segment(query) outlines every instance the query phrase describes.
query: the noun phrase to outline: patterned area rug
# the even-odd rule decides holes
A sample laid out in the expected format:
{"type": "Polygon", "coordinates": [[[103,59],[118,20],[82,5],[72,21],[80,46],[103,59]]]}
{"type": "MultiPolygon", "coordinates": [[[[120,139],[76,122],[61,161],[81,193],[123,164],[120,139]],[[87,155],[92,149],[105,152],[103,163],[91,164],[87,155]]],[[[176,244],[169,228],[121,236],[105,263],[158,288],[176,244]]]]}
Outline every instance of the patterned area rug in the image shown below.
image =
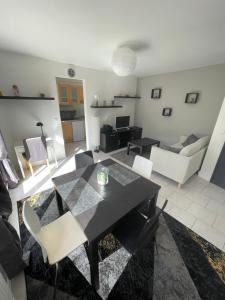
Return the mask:
{"type": "MultiPolygon", "coordinates": [[[[131,148],[130,151],[129,155],[127,155],[127,150],[122,150],[116,153],[111,155],[111,157],[112,157],[131,167],[132,167],[134,159],[136,155],[140,155],[139,150],[138,148],[131,148]]],[[[144,152],[143,150],[142,156],[149,159],[150,155],[150,149],[146,148],[144,152]]]]}
{"type": "MultiPolygon", "coordinates": [[[[88,260],[84,246],[81,246],[60,262],[56,295],[56,299],[66,299],[70,300],[77,299],[130,299],[134,300],[149,299],[224,299],[225,291],[225,254],[214,246],[165,213],[161,218],[157,236],[158,254],[151,242],[132,257],[111,234],[106,236],[99,245],[99,250],[102,260],[99,265],[100,275],[100,289],[96,292],[90,284],[90,273],[88,260]]],[[[18,202],[18,210],[20,225],[21,240],[25,256],[29,258],[29,265],[25,270],[28,300],[44,299],[52,299],[53,293],[53,281],[54,269],[46,266],[43,261],[40,248],[27,230],[23,222],[21,214],[23,201],[29,201],[40,218],[42,226],[49,223],[58,217],[55,195],[52,189],[18,202]]]]}

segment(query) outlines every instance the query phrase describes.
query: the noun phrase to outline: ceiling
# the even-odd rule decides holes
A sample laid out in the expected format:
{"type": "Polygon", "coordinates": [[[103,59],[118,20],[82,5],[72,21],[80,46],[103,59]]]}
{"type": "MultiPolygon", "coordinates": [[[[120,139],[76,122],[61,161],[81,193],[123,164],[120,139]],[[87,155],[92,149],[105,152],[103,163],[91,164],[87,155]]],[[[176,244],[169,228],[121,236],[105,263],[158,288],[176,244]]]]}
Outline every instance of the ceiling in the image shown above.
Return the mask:
{"type": "Polygon", "coordinates": [[[135,75],[141,76],[187,69],[225,62],[225,0],[105,0],[6,0],[0,0],[1,13],[0,24],[0,49],[12,51],[96,69],[111,70],[110,64],[113,51],[119,46],[125,44],[131,45],[137,53],[138,60],[135,75]]]}

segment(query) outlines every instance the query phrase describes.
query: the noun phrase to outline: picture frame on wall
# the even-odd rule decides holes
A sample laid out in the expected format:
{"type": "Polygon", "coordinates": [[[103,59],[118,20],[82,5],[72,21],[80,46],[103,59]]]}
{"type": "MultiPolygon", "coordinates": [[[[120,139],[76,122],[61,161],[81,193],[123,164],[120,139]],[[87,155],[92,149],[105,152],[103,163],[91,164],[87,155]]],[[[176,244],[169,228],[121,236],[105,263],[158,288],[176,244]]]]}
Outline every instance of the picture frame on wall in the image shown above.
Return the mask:
{"type": "Polygon", "coordinates": [[[191,92],[186,94],[185,103],[190,104],[196,104],[198,100],[199,96],[199,92],[191,92]]]}
{"type": "Polygon", "coordinates": [[[165,107],[164,109],[163,107],[162,115],[168,117],[172,115],[172,108],[170,107],[165,107]]]}
{"type": "Polygon", "coordinates": [[[160,99],[161,98],[161,94],[162,90],[161,88],[154,88],[153,90],[152,88],[151,94],[151,98],[154,99],[160,99]]]}

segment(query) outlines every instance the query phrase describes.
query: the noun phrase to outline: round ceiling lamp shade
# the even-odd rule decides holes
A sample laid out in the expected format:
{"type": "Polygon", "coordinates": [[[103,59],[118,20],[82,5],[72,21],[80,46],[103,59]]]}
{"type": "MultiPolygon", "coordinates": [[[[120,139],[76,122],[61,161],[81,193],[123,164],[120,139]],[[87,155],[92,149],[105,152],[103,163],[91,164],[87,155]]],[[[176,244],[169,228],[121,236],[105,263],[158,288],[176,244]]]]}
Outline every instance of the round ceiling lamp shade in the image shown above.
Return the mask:
{"type": "Polygon", "coordinates": [[[119,76],[127,76],[131,74],[134,70],[136,66],[136,55],[134,51],[129,48],[125,47],[120,47],[122,48],[118,48],[113,54],[112,61],[112,68],[115,73],[119,76]]]}

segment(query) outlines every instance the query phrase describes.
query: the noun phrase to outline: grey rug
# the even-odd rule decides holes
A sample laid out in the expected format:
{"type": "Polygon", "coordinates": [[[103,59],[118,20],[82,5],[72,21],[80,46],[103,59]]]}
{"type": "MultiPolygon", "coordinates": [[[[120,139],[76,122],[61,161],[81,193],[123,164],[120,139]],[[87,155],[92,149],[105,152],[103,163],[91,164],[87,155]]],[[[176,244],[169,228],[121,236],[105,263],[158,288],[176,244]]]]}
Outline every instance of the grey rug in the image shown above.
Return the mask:
{"type": "MultiPolygon", "coordinates": [[[[158,248],[158,254],[154,249],[152,244],[132,257],[121,245],[117,247],[107,241],[103,244],[111,249],[99,265],[100,275],[100,288],[96,293],[90,283],[90,267],[84,246],[79,247],[60,263],[60,268],[56,299],[94,299],[98,300],[131,299],[139,300],[152,299],[178,299],[218,299],[224,300],[225,290],[225,254],[189,229],[165,213],[160,219],[160,225],[156,237],[158,248]]],[[[21,238],[24,253],[30,252],[30,265],[25,271],[27,283],[28,300],[51,299],[53,291],[50,274],[43,262],[41,250],[24,225],[21,213],[22,209],[22,200],[18,204],[21,238]]],[[[52,190],[48,190],[27,199],[39,216],[42,225],[47,224],[58,217],[55,195],[52,190]]]]}
{"type": "MultiPolygon", "coordinates": [[[[130,167],[132,167],[134,160],[134,159],[136,155],[140,155],[139,150],[138,148],[131,148],[129,155],[127,155],[127,150],[122,150],[110,156],[117,160],[129,166],[130,167]]],[[[150,150],[147,150],[143,152],[142,156],[149,159],[150,155],[150,150]]]]}

